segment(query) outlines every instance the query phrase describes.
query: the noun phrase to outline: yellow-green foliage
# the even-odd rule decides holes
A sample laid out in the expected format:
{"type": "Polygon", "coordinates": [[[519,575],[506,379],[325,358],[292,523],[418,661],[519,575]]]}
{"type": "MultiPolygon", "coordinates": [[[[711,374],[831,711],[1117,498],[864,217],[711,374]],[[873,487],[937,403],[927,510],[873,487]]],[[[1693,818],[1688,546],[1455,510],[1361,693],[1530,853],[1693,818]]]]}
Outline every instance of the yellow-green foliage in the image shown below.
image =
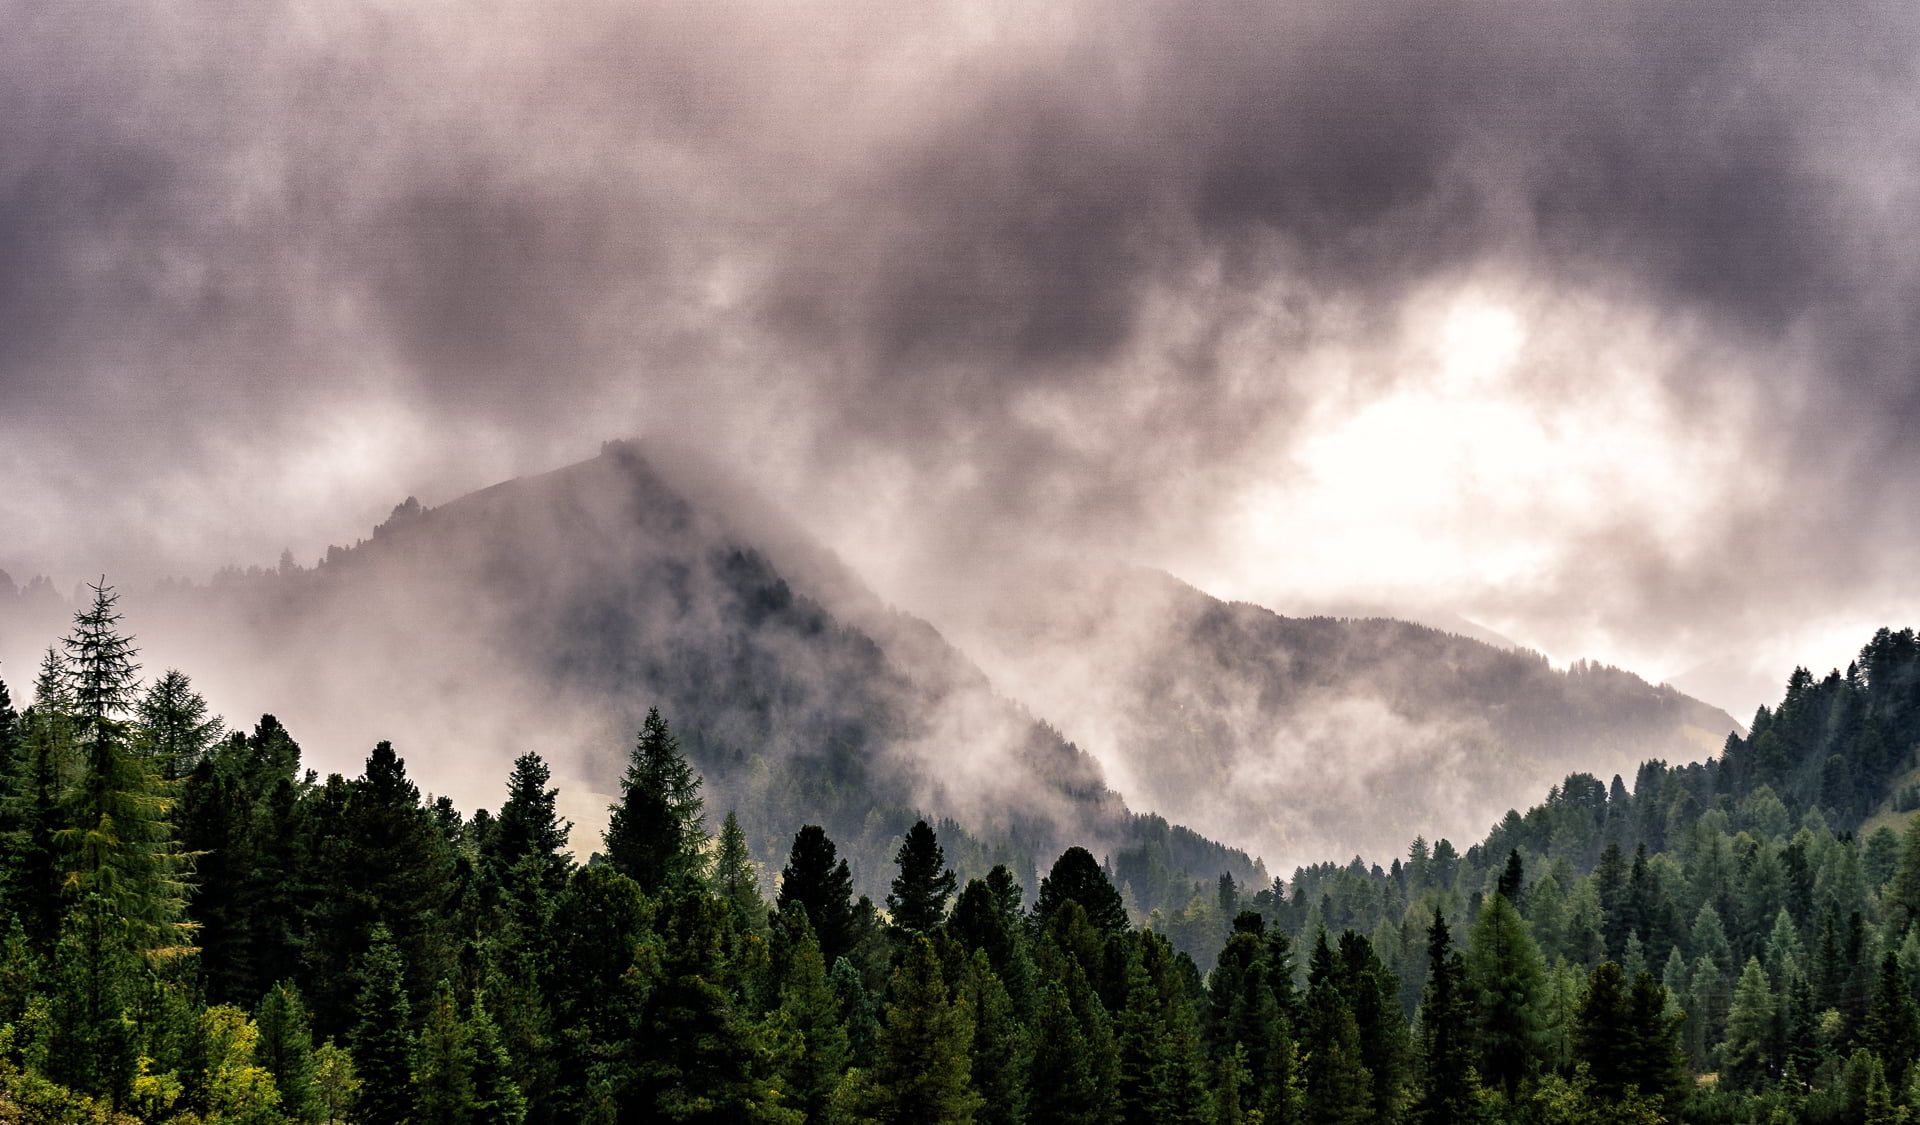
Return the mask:
{"type": "Polygon", "coordinates": [[[208,1055],[207,1082],[209,1108],[205,1120],[208,1125],[266,1125],[283,1120],[278,1112],[279,1095],[271,1072],[255,1064],[254,1055],[259,1030],[245,1012],[232,1006],[218,1006],[207,1009],[202,1017],[202,1031],[206,1038],[208,1055]]]}

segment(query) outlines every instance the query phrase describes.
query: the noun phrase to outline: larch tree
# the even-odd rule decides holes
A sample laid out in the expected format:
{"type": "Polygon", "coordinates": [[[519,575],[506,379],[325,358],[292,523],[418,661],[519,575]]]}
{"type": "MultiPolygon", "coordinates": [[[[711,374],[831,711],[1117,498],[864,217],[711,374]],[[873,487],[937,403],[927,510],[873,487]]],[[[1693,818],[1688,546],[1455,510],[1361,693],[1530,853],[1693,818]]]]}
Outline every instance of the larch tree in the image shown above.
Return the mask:
{"type": "Polygon", "coordinates": [[[101,905],[124,920],[126,937],[138,951],[161,959],[186,952],[193,927],[186,916],[188,858],[179,849],[171,819],[171,786],[157,776],[134,748],[125,716],[134,708],[138,669],[133,639],[120,633],[116,593],[103,582],[92,586],[94,602],[76,615],[73,633],[66,639],[74,716],[82,766],[64,801],[65,825],[56,836],[63,850],[66,886],[83,900],[101,905]]]}

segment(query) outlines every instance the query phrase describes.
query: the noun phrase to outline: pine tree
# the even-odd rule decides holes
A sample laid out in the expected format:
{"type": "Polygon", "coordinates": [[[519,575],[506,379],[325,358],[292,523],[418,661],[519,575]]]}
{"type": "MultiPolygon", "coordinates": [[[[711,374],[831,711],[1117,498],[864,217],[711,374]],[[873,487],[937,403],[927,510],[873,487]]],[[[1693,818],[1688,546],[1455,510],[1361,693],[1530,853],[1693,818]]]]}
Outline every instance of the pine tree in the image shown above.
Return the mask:
{"type": "Polygon", "coordinates": [[[620,800],[610,807],[610,818],[603,839],[607,860],[616,870],[635,880],[648,895],[659,895],[663,890],[697,882],[704,871],[705,821],[699,792],[701,781],[681,755],[677,740],[656,709],[649,709],[621,785],[620,800]]]}
{"type": "Polygon", "coordinates": [[[923,820],[918,820],[905,836],[895,856],[898,871],[887,899],[893,924],[908,935],[921,936],[929,934],[945,920],[948,901],[956,888],[956,876],[946,865],[944,854],[932,828],[923,820]]]}
{"type": "Polygon", "coordinates": [[[1110,1057],[1104,1058],[1097,1034],[1090,1039],[1089,1030],[1076,1012],[1066,984],[1050,979],[1042,990],[1033,1038],[1034,1045],[1029,1098],[1030,1121],[1069,1125],[1106,1125],[1112,1118],[1114,1088],[1102,1084],[1102,1073],[1110,1071],[1110,1057]]]}
{"type": "Polygon", "coordinates": [[[854,912],[851,875],[846,860],[837,858],[835,845],[819,825],[805,825],[795,835],[787,865],[783,870],[775,909],[783,913],[790,904],[797,904],[806,914],[821,949],[822,957],[830,967],[853,949],[854,912]]]}
{"type": "Polygon", "coordinates": [[[288,981],[275,985],[261,1001],[255,1016],[259,1037],[255,1053],[258,1063],[273,1074],[282,1112],[297,1122],[318,1122],[324,1109],[315,1081],[315,1063],[309,1016],[294,986],[288,981]]]}
{"type": "Polygon", "coordinates": [[[411,1009],[405,986],[403,963],[385,926],[376,926],[361,966],[362,985],[356,1005],[356,1021],[351,1034],[352,1059],[361,1085],[356,1103],[356,1121],[364,1125],[405,1125],[413,1111],[411,1075],[414,1048],[411,1009]]]}
{"type": "Polygon", "coordinates": [[[629,1046],[634,1080],[623,1100],[622,1112],[643,1119],[720,1123],[743,1122],[787,1123],[798,1120],[798,1113],[782,1105],[779,1090],[769,1079],[759,1042],[728,995],[724,954],[726,906],[691,884],[688,889],[672,893],[661,903],[659,925],[661,960],[657,979],[646,998],[640,1025],[629,1046]]]}
{"type": "Polygon", "coordinates": [[[474,1120],[474,1055],[466,1024],[459,1018],[449,982],[443,981],[436,988],[416,1043],[413,1061],[413,1114],[409,1125],[465,1125],[474,1120]]]}
{"type": "Polygon", "coordinates": [[[1042,880],[1034,919],[1044,929],[1065,902],[1075,902],[1085,910],[1093,924],[1107,933],[1124,932],[1130,925],[1123,900],[1099,864],[1087,850],[1078,846],[1067,849],[1042,880]]]}
{"type": "Polygon", "coordinates": [[[1626,979],[1620,966],[1610,960],[1592,969],[1572,1034],[1574,1059],[1588,1069],[1594,1093],[1603,1099],[1615,1101],[1621,1098],[1630,1082],[1632,1034],[1630,1028],[1629,994],[1626,979]]]}
{"type": "Polygon", "coordinates": [[[878,1121],[893,1125],[970,1125],[982,1101],[971,1083],[971,1048],[974,1031],[972,1010],[963,997],[954,997],[946,986],[934,946],[930,939],[921,936],[907,949],[893,975],[873,1073],[878,1121]]]}

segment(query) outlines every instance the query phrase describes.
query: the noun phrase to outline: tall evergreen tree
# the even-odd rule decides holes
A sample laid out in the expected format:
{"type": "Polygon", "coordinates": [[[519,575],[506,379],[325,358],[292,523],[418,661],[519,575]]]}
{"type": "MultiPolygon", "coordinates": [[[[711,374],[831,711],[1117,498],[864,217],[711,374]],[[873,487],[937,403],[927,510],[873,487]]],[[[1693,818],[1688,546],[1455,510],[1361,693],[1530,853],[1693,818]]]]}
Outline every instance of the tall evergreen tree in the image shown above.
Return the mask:
{"type": "Polygon", "coordinates": [[[1521,1079],[1536,1070],[1544,1056],[1543,1000],[1544,968],[1538,949],[1517,912],[1502,895],[1486,901],[1475,924],[1465,959],[1475,1007],[1475,1032],[1479,1071],[1484,1080],[1511,1094],[1521,1079]]]}
{"type": "Polygon", "coordinates": [[[1323,932],[1318,935],[1311,957],[1302,1044],[1305,1061],[1306,1103],[1310,1125],[1361,1125],[1374,1119],[1373,1077],[1362,1061],[1359,1028],[1352,1009],[1339,986],[1339,969],[1323,932]]]}
{"type": "Polygon", "coordinates": [[[141,697],[137,707],[136,746],[164,781],[176,781],[185,777],[224,737],[224,725],[218,717],[210,715],[206,701],[193,689],[189,676],[176,669],[168,669],[141,697]]]}
{"type": "Polygon", "coordinates": [[[956,887],[956,876],[946,865],[945,856],[932,828],[923,820],[918,820],[906,834],[895,856],[898,871],[887,899],[893,924],[908,935],[919,936],[929,934],[945,920],[947,904],[956,887]]]}
{"type": "Polygon", "coordinates": [[[783,913],[791,903],[804,910],[820,946],[822,955],[829,967],[852,950],[854,938],[854,908],[851,875],[846,861],[837,857],[837,848],[819,825],[805,825],[795,835],[787,865],[783,870],[775,909],[783,913]]]}
{"type": "Polygon", "coordinates": [[[1920,1047],[1920,1018],[1895,951],[1889,949],[1883,955],[1880,970],[1862,1031],[1862,1040],[1880,1059],[1890,1075],[1904,1075],[1915,1060],[1916,1049],[1920,1047]]]}
{"type": "Polygon", "coordinates": [[[413,1065],[413,1113],[409,1125],[465,1125],[475,1121],[473,1075],[475,1061],[467,1026],[459,1017],[449,982],[441,981],[434,993],[415,1046],[413,1065]]]}
{"type": "Polygon", "coordinates": [[[0,822],[7,834],[0,841],[0,863],[4,864],[5,905],[20,918],[29,937],[42,951],[51,948],[63,912],[61,849],[55,838],[64,823],[62,801],[67,787],[78,773],[78,752],[73,737],[73,710],[68,665],[56,650],[49,648],[43,658],[34,685],[34,703],[19,717],[14,738],[15,751],[5,762],[4,789],[0,789],[0,822]]]}
{"type": "Polygon", "coordinates": [[[1074,846],[1065,851],[1042,880],[1034,913],[1037,923],[1044,928],[1065,902],[1074,902],[1081,906],[1095,926],[1108,933],[1121,933],[1130,926],[1123,899],[1099,864],[1085,848],[1074,846]]]}
{"type": "Polygon", "coordinates": [[[411,1007],[406,991],[402,958],[385,926],[376,926],[360,967],[361,989],[355,1006],[356,1018],[351,1037],[352,1060],[360,1082],[356,1121],[369,1125],[406,1125],[413,1111],[412,1067],[414,1050],[411,1007]]]}
{"type": "Polygon", "coordinates": [[[472,1061],[471,1082],[472,1121],[488,1125],[521,1125],[528,1115],[527,1101],[515,1078],[516,1069],[482,995],[475,995],[465,1027],[465,1033],[472,1061]]]}
{"type": "Polygon", "coordinates": [[[1472,1016],[1464,958],[1452,948],[1451,935],[1437,906],[1428,933],[1429,978],[1423,993],[1420,1011],[1421,1069],[1414,1114],[1421,1125],[1465,1125],[1475,1119],[1478,1080],[1475,1074],[1470,1039],[1472,1016]]]}
{"type": "Polygon", "coordinates": [[[255,1054],[257,1061],[273,1074],[282,1112],[297,1122],[318,1122],[324,1107],[314,1081],[314,1054],[309,1017],[296,989],[287,981],[275,985],[260,1002],[255,1018],[259,1033],[255,1054]]]}
{"type": "Polygon", "coordinates": [[[698,880],[703,873],[706,836],[700,780],[680,753],[678,742],[656,709],[650,709],[639,734],[621,785],[620,799],[610,807],[610,818],[603,839],[607,860],[617,870],[635,880],[650,896],[698,880]]]}
{"type": "Polygon", "coordinates": [[[754,861],[744,832],[734,812],[730,810],[724,819],[714,858],[712,882],[716,893],[729,906],[735,929],[741,933],[765,930],[768,906],[760,891],[758,866],[754,861]]]}
{"type": "Polygon", "coordinates": [[[795,922],[789,948],[784,952],[777,1016],[782,1034],[790,1041],[783,1060],[782,1082],[790,1103],[811,1121],[825,1120],[832,1096],[851,1062],[848,1037],[818,944],[797,906],[786,916],[795,922]]]}
{"type": "Polygon", "coordinates": [[[971,1050],[974,1028],[971,1005],[948,990],[932,940],[920,936],[908,947],[894,973],[874,1067],[877,1119],[887,1125],[971,1125],[982,1101],[971,1082],[971,1050]]]}
{"type": "Polygon", "coordinates": [[[549,786],[551,771],[539,754],[528,752],[515,759],[509,778],[507,796],[481,851],[500,882],[508,883],[522,863],[531,859],[535,866],[521,869],[535,874],[543,891],[551,897],[562,892],[572,863],[565,852],[572,824],[557,813],[558,790],[549,786]]]}
{"type": "Polygon", "coordinates": [[[1773,1074],[1776,1063],[1774,1052],[1776,1012],[1772,986],[1757,957],[1749,957],[1736,985],[1727,1018],[1726,1039],[1723,1051],[1723,1070],[1729,1083],[1737,1088],[1749,1090],[1759,1089],[1773,1074]]]}
{"type": "Polygon", "coordinates": [[[116,593],[103,582],[93,586],[93,604],[75,615],[74,631],[67,639],[73,705],[82,760],[80,774],[63,801],[65,825],[55,837],[63,850],[68,883],[81,893],[95,895],[125,922],[125,935],[137,951],[164,958],[186,951],[193,928],[186,915],[187,857],[181,853],[169,815],[173,802],[171,790],[133,749],[125,717],[133,706],[137,672],[133,639],[120,633],[116,593]]]}

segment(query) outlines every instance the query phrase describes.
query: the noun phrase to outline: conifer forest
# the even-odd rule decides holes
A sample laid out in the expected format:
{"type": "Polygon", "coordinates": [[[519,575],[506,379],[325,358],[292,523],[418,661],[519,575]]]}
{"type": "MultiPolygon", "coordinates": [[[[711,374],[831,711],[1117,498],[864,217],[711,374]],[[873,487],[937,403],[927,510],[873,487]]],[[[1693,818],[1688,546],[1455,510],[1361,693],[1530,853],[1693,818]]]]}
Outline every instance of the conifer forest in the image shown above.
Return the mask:
{"type": "Polygon", "coordinates": [[[1195,883],[1184,907],[1133,914],[1100,857],[1072,846],[1051,863],[1033,896],[1006,866],[956,872],[926,819],[901,834],[884,903],[856,893],[847,863],[819,825],[795,825],[786,855],[755,856],[734,815],[709,808],[668,718],[651,711],[638,733],[604,835],[584,863],[569,851],[547,765],[534,753],[515,760],[496,811],[423,797],[395,746],[381,741],[354,778],[303,771],[299,743],[272,715],[230,731],[176,669],[143,680],[112,589],[100,585],[18,702],[0,687],[5,935],[0,950],[0,1112],[10,1120],[58,1122],[779,1122],[1018,1123],[1901,1122],[1920,1106],[1920,818],[1903,833],[1862,820],[1920,739],[1920,640],[1882,630],[1842,675],[1792,674],[1784,698],[1704,764],[1645,763],[1631,786],[1578,773],[1468,847],[1417,838],[1391,866],[1321,863],[1264,886],[1195,883]]]}
{"type": "Polygon", "coordinates": [[[1920,1125],[1920,0],[0,0],[0,1125],[1920,1125]]]}

